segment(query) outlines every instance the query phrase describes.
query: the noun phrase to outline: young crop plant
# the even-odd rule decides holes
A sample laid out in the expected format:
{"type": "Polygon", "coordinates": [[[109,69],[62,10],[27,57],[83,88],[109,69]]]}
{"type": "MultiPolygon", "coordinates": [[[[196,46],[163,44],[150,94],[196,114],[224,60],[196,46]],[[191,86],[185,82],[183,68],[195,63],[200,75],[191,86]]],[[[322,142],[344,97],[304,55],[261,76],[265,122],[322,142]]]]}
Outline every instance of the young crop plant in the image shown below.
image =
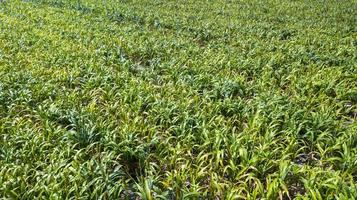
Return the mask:
{"type": "Polygon", "coordinates": [[[357,4],[354,0],[337,1],[333,0],[273,0],[269,1],[249,0],[187,0],[175,1],[153,0],[0,0],[0,199],[141,199],[145,200],[164,199],[251,199],[348,200],[357,198],[357,4]]]}

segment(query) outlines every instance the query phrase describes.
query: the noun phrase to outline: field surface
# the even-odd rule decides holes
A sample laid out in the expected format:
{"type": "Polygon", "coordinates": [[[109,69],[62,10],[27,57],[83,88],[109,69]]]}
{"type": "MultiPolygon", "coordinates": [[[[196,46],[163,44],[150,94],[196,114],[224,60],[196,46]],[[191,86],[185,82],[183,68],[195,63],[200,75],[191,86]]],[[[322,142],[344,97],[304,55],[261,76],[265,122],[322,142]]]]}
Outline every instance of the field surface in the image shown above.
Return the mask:
{"type": "Polygon", "coordinates": [[[237,199],[357,199],[357,0],[273,0],[269,1],[253,0],[75,0],[1,0],[0,5],[0,199],[237,199]]]}

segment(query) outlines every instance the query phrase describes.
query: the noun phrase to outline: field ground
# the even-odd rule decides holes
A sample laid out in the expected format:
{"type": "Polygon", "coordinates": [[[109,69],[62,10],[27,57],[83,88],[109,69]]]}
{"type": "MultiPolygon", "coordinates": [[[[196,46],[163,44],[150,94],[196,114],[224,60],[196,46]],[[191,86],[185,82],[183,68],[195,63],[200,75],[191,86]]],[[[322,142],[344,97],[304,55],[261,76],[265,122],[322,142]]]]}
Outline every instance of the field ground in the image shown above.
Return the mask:
{"type": "Polygon", "coordinates": [[[357,0],[273,0],[269,1],[251,0],[184,0],[180,1],[148,0],[11,0],[0,2],[0,199],[248,199],[356,199],[357,193],[357,0]]]}

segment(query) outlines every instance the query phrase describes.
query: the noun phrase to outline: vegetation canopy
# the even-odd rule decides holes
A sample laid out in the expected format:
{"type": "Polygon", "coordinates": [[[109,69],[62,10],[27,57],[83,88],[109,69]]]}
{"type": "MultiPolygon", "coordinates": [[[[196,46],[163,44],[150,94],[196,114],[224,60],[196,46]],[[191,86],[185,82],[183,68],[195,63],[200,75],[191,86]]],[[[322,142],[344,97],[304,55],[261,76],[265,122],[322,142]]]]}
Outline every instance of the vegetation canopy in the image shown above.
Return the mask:
{"type": "Polygon", "coordinates": [[[357,0],[351,0],[176,0],[0,0],[0,199],[228,199],[356,199],[357,194],[357,0]]]}

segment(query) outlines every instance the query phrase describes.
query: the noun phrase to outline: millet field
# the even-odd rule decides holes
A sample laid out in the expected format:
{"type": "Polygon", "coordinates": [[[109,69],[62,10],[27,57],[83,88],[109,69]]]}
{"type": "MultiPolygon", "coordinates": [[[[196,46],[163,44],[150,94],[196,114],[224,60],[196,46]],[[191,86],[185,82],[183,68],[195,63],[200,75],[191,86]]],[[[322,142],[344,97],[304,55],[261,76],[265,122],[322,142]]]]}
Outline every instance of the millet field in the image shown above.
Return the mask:
{"type": "Polygon", "coordinates": [[[170,200],[193,199],[231,200],[235,199],[266,200],[281,200],[298,199],[302,200],[357,199],[357,0],[99,0],[0,0],[0,199],[50,200],[73,199],[120,199],[143,200],[166,199],[170,200]]]}

